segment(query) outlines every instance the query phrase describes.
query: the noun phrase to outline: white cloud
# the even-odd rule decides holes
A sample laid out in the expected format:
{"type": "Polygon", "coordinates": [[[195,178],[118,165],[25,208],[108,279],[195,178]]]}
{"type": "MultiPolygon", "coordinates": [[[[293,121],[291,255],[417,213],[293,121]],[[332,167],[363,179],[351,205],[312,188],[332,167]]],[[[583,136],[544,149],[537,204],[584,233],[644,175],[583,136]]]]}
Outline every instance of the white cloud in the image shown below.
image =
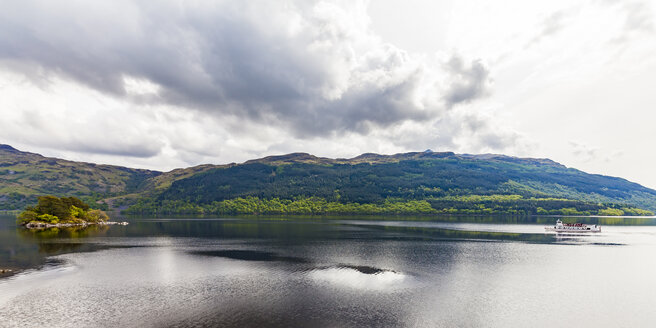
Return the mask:
{"type": "MultiPolygon", "coordinates": [[[[457,148],[460,142],[467,143],[467,133],[476,134],[468,122],[486,120],[483,116],[459,114],[453,106],[468,104],[489,94],[490,73],[482,61],[443,53],[438,55],[412,54],[385,42],[371,30],[366,1],[209,2],[181,3],[173,1],[160,2],[156,5],[145,2],[122,0],[103,4],[71,2],[9,1],[0,15],[0,63],[5,81],[24,77],[22,85],[6,87],[3,111],[13,111],[3,122],[6,127],[1,135],[10,142],[70,153],[121,156],[111,162],[141,164],[140,158],[164,159],[165,165],[195,164],[205,161],[243,160],[279,149],[319,152],[323,149],[334,149],[333,154],[356,155],[374,145],[380,149],[457,148]],[[350,147],[348,152],[340,151],[340,145],[356,141],[362,147],[350,147]],[[18,127],[32,128],[30,134],[18,127]],[[423,136],[416,131],[428,131],[423,136]],[[327,148],[315,146],[332,144],[327,148]]],[[[473,136],[494,149],[503,149],[515,142],[488,128],[485,138],[473,136]]]]}
{"type": "Polygon", "coordinates": [[[643,163],[656,158],[645,154],[645,141],[656,137],[653,127],[655,99],[648,86],[655,85],[656,67],[654,28],[655,6],[648,2],[576,1],[529,2],[516,0],[500,4],[475,0],[454,1],[437,4],[413,0],[413,6],[381,1],[370,4],[380,16],[369,16],[369,3],[358,1],[202,1],[196,2],[119,0],[101,3],[62,1],[5,1],[0,16],[0,139],[19,148],[74,159],[162,169],[205,163],[237,162],[269,154],[302,151],[324,156],[351,157],[363,152],[392,153],[427,149],[473,153],[490,152],[551,158],[584,170],[627,177],[656,187],[656,177],[643,163]],[[594,145],[596,157],[586,156],[586,145],[594,145]],[[398,17],[421,17],[412,23],[398,17]],[[644,162],[625,160],[640,157],[644,162]]]}
{"type": "Polygon", "coordinates": [[[46,6],[40,1],[21,1],[8,4],[11,9],[0,18],[0,55],[5,67],[39,79],[44,74],[73,80],[88,87],[122,99],[129,99],[138,104],[167,105],[202,111],[212,115],[232,115],[259,122],[273,122],[299,136],[324,136],[334,132],[354,131],[365,133],[375,127],[385,127],[408,120],[425,120],[440,114],[445,107],[474,100],[485,94],[489,72],[478,60],[469,64],[459,57],[451,58],[443,68],[381,41],[370,29],[365,3],[359,2],[234,2],[201,2],[179,8],[178,2],[161,2],[154,6],[144,2],[118,1],[100,10],[92,3],[64,3],[60,6],[46,6]],[[33,66],[40,67],[39,74],[35,76],[33,66]]]}

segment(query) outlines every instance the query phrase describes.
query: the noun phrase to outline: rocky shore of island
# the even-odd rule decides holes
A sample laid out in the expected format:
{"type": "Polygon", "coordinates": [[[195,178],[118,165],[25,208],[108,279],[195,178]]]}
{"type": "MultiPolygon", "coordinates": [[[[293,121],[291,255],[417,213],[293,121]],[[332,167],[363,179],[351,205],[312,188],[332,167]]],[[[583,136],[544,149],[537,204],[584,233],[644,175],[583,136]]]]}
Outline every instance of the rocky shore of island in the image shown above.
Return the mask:
{"type": "Polygon", "coordinates": [[[94,225],[127,225],[130,223],[123,221],[124,222],[108,221],[89,222],[69,223],[52,223],[40,222],[32,221],[34,222],[29,222],[24,225],[25,228],[32,229],[56,228],[77,227],[84,227],[94,225]]]}

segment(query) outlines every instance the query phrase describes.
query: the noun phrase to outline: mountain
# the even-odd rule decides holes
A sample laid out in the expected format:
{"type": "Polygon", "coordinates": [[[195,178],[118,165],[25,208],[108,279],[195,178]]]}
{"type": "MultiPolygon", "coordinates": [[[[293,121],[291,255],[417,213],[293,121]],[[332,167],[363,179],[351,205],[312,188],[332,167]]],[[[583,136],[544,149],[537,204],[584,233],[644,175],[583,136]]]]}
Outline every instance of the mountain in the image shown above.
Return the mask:
{"type": "Polygon", "coordinates": [[[350,159],[317,157],[306,153],[295,153],[252,160],[240,164],[202,165],[163,173],[152,171],[66,161],[18,151],[8,146],[0,146],[0,208],[13,208],[31,201],[39,194],[70,194],[103,201],[113,207],[128,208],[128,213],[210,213],[214,214],[239,213],[250,214],[269,213],[273,214],[408,213],[591,214],[614,215],[643,215],[656,209],[656,191],[624,179],[582,172],[547,159],[521,158],[493,154],[475,155],[428,151],[385,155],[367,153],[350,159]]]}
{"type": "Polygon", "coordinates": [[[162,173],[161,172],[108,165],[99,165],[91,163],[75,162],[61,159],[44,157],[38,154],[20,151],[8,145],[0,145],[0,209],[23,209],[26,205],[36,203],[36,196],[49,194],[61,196],[70,195],[81,197],[87,201],[91,201],[107,197],[126,194],[140,190],[146,181],[151,181],[162,173]]]}
{"type": "MultiPolygon", "coordinates": [[[[631,206],[653,210],[656,206],[656,191],[620,178],[590,174],[564,166],[548,159],[519,158],[501,155],[461,155],[450,152],[435,152],[428,151],[391,155],[365,154],[349,159],[329,159],[301,153],[267,157],[224,168],[215,168],[174,182],[144,207],[150,210],[168,206],[173,213],[178,206],[192,211],[195,205],[200,205],[197,211],[234,211],[220,207],[230,200],[243,198],[247,212],[249,207],[256,208],[251,212],[286,212],[279,208],[271,209],[261,201],[277,198],[284,200],[314,199],[312,207],[318,202],[345,204],[382,204],[392,202],[422,201],[428,203],[433,210],[443,213],[590,214],[608,214],[615,213],[632,214],[631,206]]],[[[388,212],[384,209],[378,208],[373,211],[388,212]]],[[[327,206],[321,205],[319,211],[327,206]]]]}

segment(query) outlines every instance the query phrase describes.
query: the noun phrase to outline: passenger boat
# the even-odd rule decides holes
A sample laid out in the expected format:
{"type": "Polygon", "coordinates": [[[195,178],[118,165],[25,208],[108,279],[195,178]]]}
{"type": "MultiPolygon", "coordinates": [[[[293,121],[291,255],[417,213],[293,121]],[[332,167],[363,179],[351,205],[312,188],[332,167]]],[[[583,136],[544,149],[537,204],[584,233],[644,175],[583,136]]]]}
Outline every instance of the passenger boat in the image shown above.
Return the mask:
{"type": "Polygon", "coordinates": [[[555,226],[549,226],[545,227],[545,231],[563,232],[578,233],[597,232],[601,232],[601,227],[598,225],[589,225],[581,223],[564,223],[559,219],[558,219],[555,226]]]}

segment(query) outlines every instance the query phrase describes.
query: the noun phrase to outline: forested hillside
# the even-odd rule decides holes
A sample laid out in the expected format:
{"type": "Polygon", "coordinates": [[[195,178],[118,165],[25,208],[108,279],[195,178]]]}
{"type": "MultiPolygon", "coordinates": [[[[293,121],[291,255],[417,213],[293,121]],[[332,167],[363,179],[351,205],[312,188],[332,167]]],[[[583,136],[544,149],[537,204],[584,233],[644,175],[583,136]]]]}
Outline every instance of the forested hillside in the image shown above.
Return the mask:
{"type": "Polygon", "coordinates": [[[547,159],[518,158],[501,155],[471,155],[429,151],[389,155],[365,154],[349,159],[329,159],[302,153],[266,157],[239,164],[217,165],[202,165],[163,173],[154,171],[67,161],[19,151],[3,144],[0,148],[0,209],[21,209],[36,202],[38,195],[76,196],[100,205],[123,209],[128,208],[127,213],[142,214],[170,214],[179,213],[212,214],[429,214],[451,213],[462,214],[515,214],[522,215],[545,214],[588,215],[646,215],[656,209],[656,191],[620,178],[590,174],[567,167],[547,159]]]}
{"type": "Polygon", "coordinates": [[[494,155],[475,156],[446,153],[423,152],[400,154],[390,156],[367,154],[349,160],[320,158],[305,154],[292,154],[265,158],[230,167],[213,169],[172,183],[171,187],[152,199],[143,199],[131,212],[151,212],[159,210],[169,212],[251,213],[411,213],[501,213],[524,214],[648,214],[637,208],[655,209],[656,191],[619,178],[588,174],[545,159],[523,159],[494,155]]]}

